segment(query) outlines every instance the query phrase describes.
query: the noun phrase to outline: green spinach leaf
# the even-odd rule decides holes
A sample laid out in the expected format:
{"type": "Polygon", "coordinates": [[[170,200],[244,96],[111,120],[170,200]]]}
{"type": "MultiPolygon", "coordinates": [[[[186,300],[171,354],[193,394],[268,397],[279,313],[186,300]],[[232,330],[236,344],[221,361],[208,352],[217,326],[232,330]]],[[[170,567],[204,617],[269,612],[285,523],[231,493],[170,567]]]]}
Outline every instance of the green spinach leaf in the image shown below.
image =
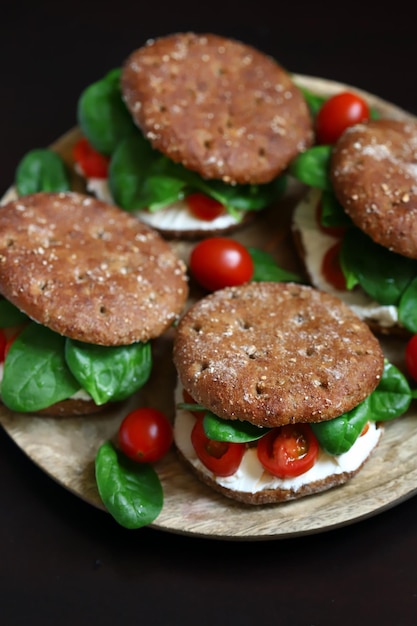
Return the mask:
{"type": "Polygon", "coordinates": [[[254,273],[252,279],[253,282],[262,281],[287,282],[297,282],[302,283],[303,279],[298,275],[281,268],[275,261],[272,255],[262,250],[252,247],[248,247],[248,250],[252,258],[254,265],[254,273]]]}
{"type": "Polygon", "coordinates": [[[120,78],[121,70],[117,68],[107,73],[103,78],[90,85],[81,93],[77,105],[77,117],[80,128],[92,146],[99,152],[105,155],[111,155],[123,138],[139,133],[128,110],[121,97],[120,78]]]}
{"type": "Polygon", "coordinates": [[[0,328],[5,328],[19,325],[29,320],[28,316],[11,303],[11,302],[4,298],[0,298],[0,328]]]}
{"type": "Polygon", "coordinates": [[[67,338],[65,346],[65,355],[68,366],[79,383],[92,397],[98,406],[110,401],[119,401],[127,398],[143,386],[148,379],[152,368],[152,358],[150,342],[144,343],[136,343],[131,345],[110,347],[87,344],[67,338]]]}
{"type": "Polygon", "coordinates": [[[317,145],[308,149],[294,158],[289,167],[289,173],[296,178],[308,186],[324,190],[332,190],[332,186],[329,175],[329,168],[331,152],[331,146],[325,145],[317,145]]]}
{"type": "Polygon", "coordinates": [[[107,510],[120,525],[128,529],[137,529],[152,523],[159,515],[163,506],[163,490],[157,473],[150,464],[139,464],[129,459],[114,447],[112,443],[107,441],[100,446],[96,455],[95,464],[95,475],[99,494],[107,510]]]}
{"type": "Polygon", "coordinates": [[[12,410],[20,412],[35,412],[70,397],[80,390],[80,385],[70,372],[65,360],[65,338],[37,323],[31,322],[18,336],[12,344],[9,351],[5,362],[1,390],[2,400],[6,406],[12,410]]]}
{"type": "Polygon", "coordinates": [[[33,149],[26,154],[21,160],[16,168],[15,179],[15,183],[17,191],[20,196],[38,192],[60,192],[69,191],[71,186],[67,168],[62,158],[55,152],[50,149],[33,149]]]}

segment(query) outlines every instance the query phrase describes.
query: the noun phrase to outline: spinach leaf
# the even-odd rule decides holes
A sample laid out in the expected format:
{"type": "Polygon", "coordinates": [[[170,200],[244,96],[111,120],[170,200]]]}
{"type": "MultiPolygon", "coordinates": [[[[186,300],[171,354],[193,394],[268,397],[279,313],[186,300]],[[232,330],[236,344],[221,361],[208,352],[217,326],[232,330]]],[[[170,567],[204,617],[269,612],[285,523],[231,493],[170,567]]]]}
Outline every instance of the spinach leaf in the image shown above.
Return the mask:
{"type": "Polygon", "coordinates": [[[112,347],[87,344],[67,338],[65,345],[65,355],[68,366],[79,383],[92,397],[97,404],[101,405],[109,401],[119,401],[128,397],[145,384],[149,377],[152,366],[152,358],[150,342],[144,343],[137,343],[127,346],[118,346],[112,347]]]}
{"type": "Polygon", "coordinates": [[[288,170],[291,175],[305,184],[312,187],[324,190],[332,190],[332,187],[329,175],[329,168],[331,152],[331,146],[325,145],[316,145],[297,155],[290,164],[288,170]]]}
{"type": "Polygon", "coordinates": [[[31,322],[18,336],[11,345],[5,362],[1,390],[2,400],[6,406],[12,410],[22,412],[32,412],[37,411],[68,398],[80,390],[80,385],[68,369],[65,359],[65,338],[37,323],[31,322]]]}
{"type": "Polygon", "coordinates": [[[338,417],[324,422],[316,423],[312,423],[311,427],[319,442],[322,448],[332,455],[339,455],[349,450],[358,438],[369,419],[369,399],[367,398],[355,408],[348,412],[338,417]]]}
{"type": "Polygon", "coordinates": [[[50,149],[33,149],[26,154],[21,160],[16,168],[15,179],[16,190],[20,196],[43,191],[46,192],[61,192],[70,190],[70,181],[66,166],[62,158],[55,152],[50,149]]]}
{"type": "Polygon", "coordinates": [[[217,416],[211,412],[207,411],[204,416],[203,421],[203,425],[206,436],[213,440],[237,443],[244,443],[257,440],[264,436],[270,429],[256,426],[246,421],[234,420],[225,420],[217,416]]]}
{"type": "Polygon", "coordinates": [[[309,108],[311,114],[314,119],[321,107],[328,98],[326,95],[326,97],[315,94],[308,89],[300,86],[301,93],[302,92],[305,99],[309,108]]]}
{"type": "Polygon", "coordinates": [[[378,302],[385,305],[398,305],[402,294],[409,284],[417,274],[417,261],[401,256],[374,242],[364,233],[357,228],[352,228],[347,231],[343,241],[341,252],[341,263],[347,282],[348,288],[353,288],[356,284],[360,285],[365,292],[378,302]]]}
{"type": "Polygon", "coordinates": [[[417,275],[405,289],[401,296],[398,308],[398,312],[399,320],[403,325],[407,329],[414,334],[417,333],[417,275]]]}
{"type": "Polygon", "coordinates": [[[342,206],[338,201],[333,191],[331,190],[323,190],[321,198],[321,222],[323,226],[330,227],[351,227],[353,224],[351,219],[344,210],[342,206]]]}
{"type": "Polygon", "coordinates": [[[407,380],[400,370],[392,364],[386,358],[385,362],[383,375],[379,384],[369,397],[369,406],[370,418],[374,421],[387,421],[398,417],[407,411],[410,405],[413,395],[407,380]]]}
{"type": "Polygon", "coordinates": [[[284,193],[287,183],[286,177],[282,176],[267,184],[261,185],[229,185],[219,180],[205,180],[196,173],[169,159],[158,151],[154,150],[142,134],[137,133],[122,140],[112,154],[109,167],[109,186],[116,203],[124,209],[130,211],[145,209],[155,212],[179,200],[192,191],[200,191],[222,203],[231,214],[241,219],[240,211],[258,210],[270,205],[284,193]]]}
{"type": "Polygon", "coordinates": [[[80,128],[91,144],[97,151],[105,155],[111,155],[123,138],[139,132],[134,123],[132,118],[121,97],[120,78],[121,70],[117,68],[109,72],[101,79],[84,89],[79,98],[77,105],[77,117],[80,128]]]}
{"type": "Polygon", "coordinates": [[[11,303],[11,302],[4,298],[0,298],[0,328],[5,328],[9,327],[16,326],[29,320],[28,316],[11,303]]]}
{"type": "Polygon", "coordinates": [[[252,279],[255,282],[263,281],[286,282],[303,282],[302,278],[296,274],[288,271],[278,266],[272,255],[262,250],[252,247],[248,247],[248,250],[252,258],[254,265],[254,273],[252,279]]]}
{"type": "Polygon", "coordinates": [[[107,441],[99,447],[95,461],[95,476],[99,494],[107,510],[120,525],[129,529],[137,529],[149,524],[157,518],[163,507],[163,491],[158,475],[150,464],[139,464],[129,459],[114,447],[112,443],[107,441]]]}

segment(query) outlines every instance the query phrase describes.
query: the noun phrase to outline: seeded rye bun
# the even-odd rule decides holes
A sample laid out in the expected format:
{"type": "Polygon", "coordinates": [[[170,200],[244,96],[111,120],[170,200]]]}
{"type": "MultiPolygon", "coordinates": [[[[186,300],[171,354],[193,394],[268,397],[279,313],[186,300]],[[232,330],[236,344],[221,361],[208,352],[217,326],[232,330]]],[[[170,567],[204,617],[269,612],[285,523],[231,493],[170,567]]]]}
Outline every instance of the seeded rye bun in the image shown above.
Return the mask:
{"type": "MultiPolygon", "coordinates": [[[[221,180],[231,184],[257,184],[268,183],[285,171],[291,160],[313,143],[312,120],[305,99],[289,74],[271,57],[246,44],[214,34],[198,34],[186,32],[153,39],[130,54],[122,66],[121,85],[123,98],[136,124],[155,149],[199,174],[205,179],[221,180]]],[[[252,219],[257,211],[249,211],[243,223],[252,219]]],[[[190,237],[199,234],[194,231],[186,234],[190,237]]],[[[204,230],[205,236],[217,232],[204,230]]],[[[183,231],[171,235],[184,236],[183,231]]],[[[226,229],[228,233],[239,225],[226,229]]]]}
{"type": "MultiPolygon", "coordinates": [[[[354,408],[376,388],[383,372],[384,356],[379,343],[369,328],[338,298],[305,285],[263,282],[224,289],[213,293],[192,305],[179,321],[174,338],[173,358],[180,385],[187,390],[196,401],[223,419],[244,420],[260,426],[271,427],[300,422],[318,422],[336,417],[354,408]]],[[[250,504],[261,504],[278,502],[325,490],[345,482],[360,470],[335,474],[297,488],[270,489],[254,493],[237,491],[218,484],[209,472],[202,472],[193,465],[181,447],[177,445],[179,456],[202,481],[231,498],[250,504]]]]}
{"type": "Polygon", "coordinates": [[[386,119],[380,119],[363,124],[359,124],[348,129],[337,142],[332,152],[330,173],[335,194],[347,213],[358,227],[377,243],[401,255],[417,259],[417,122],[386,119]]]}
{"type": "MultiPolygon", "coordinates": [[[[114,206],[77,192],[57,193],[40,192],[13,200],[2,206],[0,213],[0,293],[33,320],[64,336],[87,343],[106,346],[117,346],[148,341],[159,336],[172,325],[179,315],[186,301],[188,290],[185,264],[178,258],[159,234],[130,215],[114,206]]],[[[67,400],[45,410],[49,414],[74,414],[103,409],[92,403],[67,400]]]]}

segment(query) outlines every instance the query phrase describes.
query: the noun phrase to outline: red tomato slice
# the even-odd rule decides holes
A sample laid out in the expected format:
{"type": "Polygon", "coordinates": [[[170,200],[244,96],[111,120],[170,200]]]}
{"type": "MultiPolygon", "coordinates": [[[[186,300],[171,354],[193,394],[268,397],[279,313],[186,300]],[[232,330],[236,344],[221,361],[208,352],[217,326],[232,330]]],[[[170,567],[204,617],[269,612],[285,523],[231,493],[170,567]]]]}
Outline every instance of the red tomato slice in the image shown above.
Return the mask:
{"type": "Polygon", "coordinates": [[[406,345],[405,352],[405,361],[408,372],[413,379],[417,381],[417,334],[414,334],[408,341],[406,345]]]}
{"type": "Polygon", "coordinates": [[[109,157],[103,155],[95,150],[91,145],[86,138],[80,138],[73,147],[73,159],[80,167],[84,175],[89,178],[98,178],[105,179],[108,175],[108,171],[109,157]]]}
{"type": "Polygon", "coordinates": [[[321,144],[334,144],[348,127],[358,123],[367,121],[370,116],[370,110],[368,104],[363,98],[356,94],[351,92],[341,92],[329,98],[322,106],[317,113],[315,125],[317,142],[321,144]]]}
{"type": "Polygon", "coordinates": [[[225,237],[210,237],[198,243],[193,249],[190,256],[190,270],[196,280],[205,288],[210,291],[217,290],[229,286],[234,286],[242,284],[248,281],[252,278],[254,270],[254,266],[252,258],[247,248],[237,241],[233,239],[225,237]]]}
{"type": "Polygon", "coordinates": [[[199,219],[206,221],[212,221],[225,212],[225,206],[213,198],[202,193],[196,192],[186,197],[186,202],[192,214],[199,219]]]}
{"type": "Polygon", "coordinates": [[[319,443],[312,430],[308,424],[292,424],[273,429],[258,441],[257,450],[258,459],[266,470],[275,476],[281,478],[285,478],[298,476],[308,471],[314,464],[318,456],[319,448],[319,443]]]}
{"type": "Polygon", "coordinates": [[[218,476],[230,476],[236,472],[240,464],[246,448],[245,444],[222,442],[210,439],[206,436],[203,425],[203,414],[200,414],[197,418],[191,434],[191,441],[197,455],[201,462],[211,471],[218,476]]]}
{"type": "Polygon", "coordinates": [[[342,237],[346,231],[346,227],[340,226],[341,227],[333,226],[333,227],[322,225],[322,204],[323,203],[319,202],[316,207],[316,219],[319,229],[323,232],[330,235],[337,237],[342,237]]]}
{"type": "Polygon", "coordinates": [[[346,280],[341,267],[339,257],[342,244],[342,239],[328,249],[324,257],[323,257],[321,270],[324,277],[332,286],[341,291],[346,290],[346,280]]]}
{"type": "Polygon", "coordinates": [[[153,408],[143,407],[134,410],[127,414],[119,426],[118,435],[119,447],[124,454],[135,461],[142,463],[151,463],[159,460],[167,453],[170,448],[173,441],[173,435],[172,426],[165,414],[158,410],[153,408]]]}

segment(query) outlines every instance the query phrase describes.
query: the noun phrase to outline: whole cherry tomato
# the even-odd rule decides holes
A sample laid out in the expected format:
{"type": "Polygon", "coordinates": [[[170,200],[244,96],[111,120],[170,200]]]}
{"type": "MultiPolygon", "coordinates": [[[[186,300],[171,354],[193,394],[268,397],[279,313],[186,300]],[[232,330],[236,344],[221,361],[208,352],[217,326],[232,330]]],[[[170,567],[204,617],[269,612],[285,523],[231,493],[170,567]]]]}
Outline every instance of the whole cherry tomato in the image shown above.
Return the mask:
{"type": "Polygon", "coordinates": [[[213,198],[202,193],[196,192],[186,197],[186,202],[192,214],[202,220],[207,221],[212,221],[225,212],[225,206],[213,198]]]}
{"type": "Polygon", "coordinates": [[[92,178],[99,178],[103,179],[107,178],[108,172],[109,157],[103,155],[95,150],[91,145],[86,138],[83,137],[77,141],[73,148],[73,160],[79,165],[85,177],[92,178]]]}
{"type": "Polygon", "coordinates": [[[151,463],[159,460],[167,453],[170,448],[173,441],[173,431],[172,426],[165,414],[155,408],[143,407],[134,410],[125,416],[119,427],[118,435],[119,447],[124,454],[135,461],[142,463],[151,463]]]}
{"type": "Polygon", "coordinates": [[[252,278],[254,271],[254,266],[252,258],[247,248],[237,241],[233,239],[225,237],[210,237],[198,243],[193,249],[190,256],[190,270],[195,279],[205,288],[210,291],[214,291],[229,286],[234,286],[242,284],[248,281],[252,278]]]}
{"type": "Polygon", "coordinates": [[[213,440],[207,437],[204,430],[203,423],[203,414],[200,414],[197,418],[191,434],[191,441],[197,455],[201,462],[210,470],[218,476],[229,476],[235,473],[239,466],[246,448],[245,444],[241,443],[232,443],[213,440]]]}
{"type": "Polygon", "coordinates": [[[405,361],[407,369],[410,375],[413,379],[417,381],[417,334],[414,334],[408,341],[406,345],[405,352],[405,361]]]}
{"type": "Polygon", "coordinates": [[[326,100],[318,112],[316,118],[315,126],[317,142],[321,144],[334,144],[348,127],[361,122],[367,121],[370,116],[370,110],[368,104],[363,98],[356,94],[351,92],[342,92],[333,96],[326,100]]]}
{"type": "Polygon", "coordinates": [[[258,441],[257,450],[258,459],[266,470],[275,476],[282,478],[293,477],[301,475],[313,467],[318,455],[319,449],[319,443],[312,430],[308,424],[293,424],[275,428],[270,431],[258,441]]]}
{"type": "Polygon", "coordinates": [[[340,251],[342,244],[342,240],[339,240],[329,248],[323,258],[322,262],[321,271],[325,279],[329,283],[335,288],[341,291],[346,290],[346,280],[341,267],[339,257],[340,259],[340,251]]]}

